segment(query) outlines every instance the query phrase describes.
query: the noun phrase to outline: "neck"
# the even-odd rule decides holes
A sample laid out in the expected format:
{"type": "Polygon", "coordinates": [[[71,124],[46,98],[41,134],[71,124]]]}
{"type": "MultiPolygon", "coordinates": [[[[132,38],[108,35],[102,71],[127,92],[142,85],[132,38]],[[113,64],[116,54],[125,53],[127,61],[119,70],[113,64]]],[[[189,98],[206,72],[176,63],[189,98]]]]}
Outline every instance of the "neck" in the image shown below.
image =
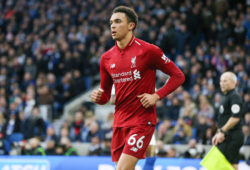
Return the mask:
{"type": "Polygon", "coordinates": [[[228,89],[228,90],[223,93],[226,94],[227,94],[231,91],[235,89],[233,87],[232,89],[228,89]]]}
{"type": "Polygon", "coordinates": [[[123,49],[127,46],[130,41],[133,35],[131,30],[129,33],[128,31],[128,33],[123,39],[115,41],[117,42],[117,46],[121,49],[123,49]]]}

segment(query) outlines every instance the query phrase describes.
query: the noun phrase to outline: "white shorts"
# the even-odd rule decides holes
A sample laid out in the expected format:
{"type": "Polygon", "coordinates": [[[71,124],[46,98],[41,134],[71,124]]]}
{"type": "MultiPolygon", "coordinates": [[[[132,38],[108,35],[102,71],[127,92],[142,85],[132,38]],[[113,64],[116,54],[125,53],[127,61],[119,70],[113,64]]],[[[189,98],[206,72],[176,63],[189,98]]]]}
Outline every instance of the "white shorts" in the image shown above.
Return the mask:
{"type": "Polygon", "coordinates": [[[154,133],[149,144],[150,145],[156,145],[156,140],[155,135],[154,133]]]}

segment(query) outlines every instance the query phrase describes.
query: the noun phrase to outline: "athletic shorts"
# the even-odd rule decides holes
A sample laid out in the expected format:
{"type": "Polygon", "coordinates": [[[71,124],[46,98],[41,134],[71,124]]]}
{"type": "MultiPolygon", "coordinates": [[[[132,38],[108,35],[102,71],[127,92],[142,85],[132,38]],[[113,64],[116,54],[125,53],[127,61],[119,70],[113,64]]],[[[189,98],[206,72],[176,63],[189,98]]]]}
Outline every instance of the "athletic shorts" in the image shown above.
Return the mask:
{"type": "Polygon", "coordinates": [[[155,126],[149,125],[138,125],[140,126],[132,127],[114,127],[113,129],[113,133],[111,145],[111,151],[112,161],[116,163],[119,159],[122,153],[124,153],[135,157],[139,159],[144,159],[146,155],[146,151],[155,129],[155,126]]]}
{"type": "Polygon", "coordinates": [[[222,143],[218,145],[219,150],[220,150],[231,164],[238,164],[240,157],[239,152],[240,148],[243,144],[244,140],[244,136],[241,130],[238,130],[234,131],[230,131],[230,132],[226,134],[225,141],[222,143]]]}

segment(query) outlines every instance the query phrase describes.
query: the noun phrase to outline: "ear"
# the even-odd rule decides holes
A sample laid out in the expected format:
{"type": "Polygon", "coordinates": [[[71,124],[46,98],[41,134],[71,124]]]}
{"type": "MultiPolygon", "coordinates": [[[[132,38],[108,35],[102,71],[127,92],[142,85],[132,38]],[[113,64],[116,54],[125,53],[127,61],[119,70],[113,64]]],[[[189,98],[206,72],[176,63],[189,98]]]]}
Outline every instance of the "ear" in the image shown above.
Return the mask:
{"type": "Polygon", "coordinates": [[[132,31],[135,27],[135,23],[134,22],[130,22],[129,25],[129,31],[132,31]]]}

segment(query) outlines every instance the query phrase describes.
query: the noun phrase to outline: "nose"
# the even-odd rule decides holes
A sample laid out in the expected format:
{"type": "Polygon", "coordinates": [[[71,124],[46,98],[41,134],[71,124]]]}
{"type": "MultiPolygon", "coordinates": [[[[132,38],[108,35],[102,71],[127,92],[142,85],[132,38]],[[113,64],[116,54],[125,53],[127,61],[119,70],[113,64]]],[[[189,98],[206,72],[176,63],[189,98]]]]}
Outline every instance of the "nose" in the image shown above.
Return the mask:
{"type": "Polygon", "coordinates": [[[113,22],[111,25],[111,29],[114,29],[115,28],[115,24],[113,22]]]}

